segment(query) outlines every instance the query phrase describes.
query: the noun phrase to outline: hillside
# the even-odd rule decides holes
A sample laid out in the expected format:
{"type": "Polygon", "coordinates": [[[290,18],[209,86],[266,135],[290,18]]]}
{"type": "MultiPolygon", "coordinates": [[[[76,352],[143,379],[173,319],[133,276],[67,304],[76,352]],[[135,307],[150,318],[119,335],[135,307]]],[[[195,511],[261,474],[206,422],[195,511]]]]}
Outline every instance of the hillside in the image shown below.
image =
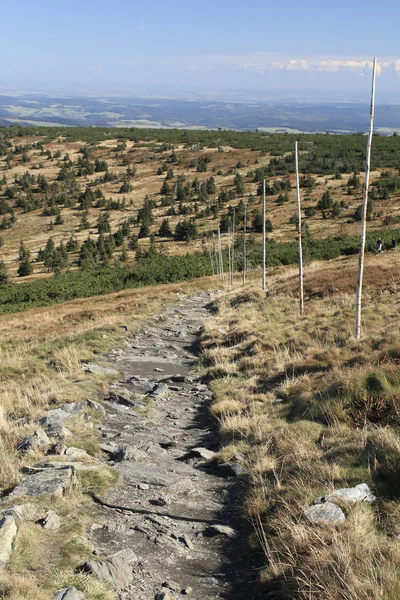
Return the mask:
{"type": "MultiPolygon", "coordinates": [[[[51,272],[107,266],[116,260],[121,264],[134,266],[140,256],[149,251],[152,233],[152,251],[176,255],[197,252],[209,252],[212,247],[212,236],[220,224],[225,247],[234,207],[236,212],[236,229],[239,233],[243,227],[244,203],[248,206],[250,242],[260,242],[260,182],[266,177],[269,227],[272,231],[267,235],[272,242],[284,243],[295,241],[295,189],[293,147],[295,139],[299,138],[303,210],[310,239],[345,238],[358,235],[357,209],[361,203],[365,138],[361,135],[345,136],[276,134],[163,130],[53,129],[2,128],[0,132],[0,197],[2,256],[9,274],[18,281],[48,277],[51,272]],[[30,254],[34,273],[17,279],[21,240],[30,254]],[[62,242],[61,253],[53,254],[62,242]],[[99,242],[99,230],[104,235],[99,242]]],[[[369,231],[390,235],[400,220],[398,201],[400,193],[400,143],[398,137],[385,138],[375,137],[373,148],[373,164],[369,231]]],[[[240,250],[237,256],[240,269],[240,250]]]]}

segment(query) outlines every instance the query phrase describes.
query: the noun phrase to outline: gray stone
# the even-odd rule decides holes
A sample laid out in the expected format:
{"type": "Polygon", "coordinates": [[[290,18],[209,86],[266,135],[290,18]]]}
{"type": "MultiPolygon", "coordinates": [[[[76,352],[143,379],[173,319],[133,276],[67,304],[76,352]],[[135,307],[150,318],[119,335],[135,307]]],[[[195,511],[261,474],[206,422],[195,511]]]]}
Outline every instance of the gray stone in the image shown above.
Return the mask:
{"type": "Polygon", "coordinates": [[[17,534],[17,525],[16,521],[13,516],[7,515],[0,519],[0,566],[6,567],[11,555],[13,543],[17,534]]]}
{"type": "Polygon", "coordinates": [[[111,402],[125,406],[134,408],[136,404],[134,400],[132,400],[129,398],[120,394],[113,392],[112,392],[106,400],[110,402],[111,402]]]}
{"type": "Polygon", "coordinates": [[[163,383],[160,383],[155,385],[150,394],[151,397],[156,398],[164,398],[168,397],[169,389],[168,385],[167,385],[163,383]]]}
{"type": "Polygon", "coordinates": [[[222,463],[217,466],[227,475],[234,476],[236,477],[244,475],[248,472],[246,468],[238,464],[234,463],[222,463]]]}
{"type": "Polygon", "coordinates": [[[110,375],[118,375],[118,371],[114,369],[110,368],[103,367],[97,364],[89,362],[90,363],[83,364],[82,368],[84,372],[89,372],[93,374],[110,375]]]}
{"type": "Polygon", "coordinates": [[[106,582],[110,584],[118,591],[120,591],[128,588],[133,579],[133,572],[131,564],[133,561],[133,557],[131,561],[118,553],[103,561],[88,561],[82,566],[81,570],[92,575],[98,579],[106,582]]]}
{"type": "Polygon", "coordinates": [[[118,462],[127,461],[132,460],[137,461],[145,457],[145,453],[137,448],[129,446],[122,446],[117,449],[112,455],[112,459],[118,462]]]}
{"type": "Polygon", "coordinates": [[[75,487],[76,483],[76,478],[73,469],[69,466],[59,466],[61,467],[41,470],[29,476],[23,478],[19,485],[11,492],[10,497],[25,496],[29,496],[33,497],[45,495],[52,495],[56,497],[61,497],[65,495],[75,487]]]}
{"type": "Polygon", "coordinates": [[[25,438],[19,443],[17,448],[26,452],[31,451],[35,452],[38,451],[47,452],[51,444],[51,442],[48,436],[44,430],[39,427],[32,435],[25,438]]]}
{"type": "Polygon", "coordinates": [[[60,461],[43,460],[31,466],[23,467],[22,472],[32,474],[47,470],[65,468],[69,468],[74,471],[91,471],[95,470],[99,467],[94,464],[88,464],[73,460],[60,462],[60,461]]]}
{"type": "Polygon", "coordinates": [[[49,510],[44,518],[39,523],[44,529],[56,531],[56,530],[60,529],[61,525],[60,517],[59,516],[55,511],[51,510],[49,510]]]}
{"type": "Polygon", "coordinates": [[[4,515],[13,517],[17,522],[26,522],[30,521],[33,522],[37,520],[38,516],[38,508],[34,504],[30,503],[23,503],[25,504],[15,505],[8,509],[4,510],[4,515]]]}
{"type": "Polygon", "coordinates": [[[66,403],[62,404],[59,408],[65,412],[69,412],[74,414],[83,412],[85,410],[92,410],[98,412],[104,416],[106,415],[105,408],[99,403],[90,399],[84,400],[79,402],[71,403],[66,403]]]}
{"type": "Polygon", "coordinates": [[[75,587],[71,587],[67,588],[64,588],[55,593],[54,600],[84,600],[84,594],[76,589],[75,587]]]}
{"type": "Polygon", "coordinates": [[[72,432],[62,424],[54,424],[52,425],[46,425],[44,428],[49,438],[59,439],[60,440],[64,440],[69,437],[73,436],[72,432]]]}
{"type": "Polygon", "coordinates": [[[317,505],[326,502],[341,502],[345,504],[350,504],[362,502],[373,502],[377,499],[372,493],[367,484],[363,483],[351,488],[343,488],[336,490],[325,496],[318,497],[314,500],[313,504],[317,505]]]}
{"type": "Polygon", "coordinates": [[[238,534],[236,530],[231,527],[226,525],[215,524],[208,527],[204,530],[204,535],[207,537],[213,537],[217,535],[222,535],[226,536],[230,538],[236,538],[238,534]]]}
{"type": "Polygon", "coordinates": [[[210,450],[203,447],[197,447],[192,449],[191,453],[202,458],[207,461],[211,461],[215,458],[216,454],[216,453],[210,450]]]}
{"type": "Polygon", "coordinates": [[[72,460],[81,460],[90,459],[91,457],[85,450],[71,446],[66,449],[63,455],[71,459],[72,460]]]}
{"type": "Polygon", "coordinates": [[[43,428],[61,425],[65,422],[71,419],[72,417],[71,411],[66,411],[61,408],[57,408],[49,411],[38,421],[43,428]]]}
{"type": "Polygon", "coordinates": [[[341,508],[335,504],[328,502],[311,506],[305,510],[302,514],[302,516],[312,523],[324,525],[325,524],[337,524],[341,523],[345,521],[345,515],[341,508]]]}
{"type": "Polygon", "coordinates": [[[168,590],[164,590],[156,594],[155,599],[156,600],[176,600],[177,596],[175,594],[168,590]]]}

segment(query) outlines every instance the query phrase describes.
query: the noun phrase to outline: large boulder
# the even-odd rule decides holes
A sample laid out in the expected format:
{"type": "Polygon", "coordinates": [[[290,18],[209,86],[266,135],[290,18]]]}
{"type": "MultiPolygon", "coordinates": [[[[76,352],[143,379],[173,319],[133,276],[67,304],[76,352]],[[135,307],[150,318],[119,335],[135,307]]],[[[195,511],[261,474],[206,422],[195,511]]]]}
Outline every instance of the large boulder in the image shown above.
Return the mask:
{"type": "Polygon", "coordinates": [[[7,515],[0,519],[0,566],[5,567],[9,560],[11,555],[13,543],[17,534],[17,530],[18,530],[16,521],[13,516],[7,515]]]}
{"type": "Polygon", "coordinates": [[[341,508],[335,504],[330,502],[326,502],[324,503],[311,506],[304,511],[302,515],[305,519],[311,523],[320,525],[337,524],[341,523],[345,521],[345,515],[341,508]]]}
{"type": "Polygon", "coordinates": [[[318,497],[314,500],[313,504],[317,505],[326,502],[330,502],[334,503],[339,502],[346,504],[351,504],[363,502],[373,502],[377,499],[372,493],[367,484],[363,483],[351,488],[343,488],[336,490],[329,494],[324,496],[318,497]]]}
{"type": "Polygon", "coordinates": [[[4,511],[4,515],[13,517],[17,523],[30,522],[35,522],[38,518],[39,514],[39,510],[34,504],[30,503],[25,503],[23,504],[15,505],[9,508],[4,511]]]}

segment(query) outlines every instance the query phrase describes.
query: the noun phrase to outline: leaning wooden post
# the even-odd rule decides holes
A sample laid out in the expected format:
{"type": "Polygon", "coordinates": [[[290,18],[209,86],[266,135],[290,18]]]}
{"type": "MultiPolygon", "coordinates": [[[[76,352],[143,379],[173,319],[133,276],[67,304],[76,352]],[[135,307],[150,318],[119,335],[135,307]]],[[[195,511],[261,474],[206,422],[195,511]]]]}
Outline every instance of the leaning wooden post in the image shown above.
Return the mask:
{"type": "Polygon", "coordinates": [[[373,133],[375,104],[376,67],[376,57],[373,61],[372,84],[370,114],[370,126],[367,144],[365,171],[365,179],[363,195],[361,222],[360,249],[359,256],[358,278],[356,296],[356,308],[355,335],[356,339],[360,339],[361,333],[361,319],[362,297],[362,290],[366,234],[366,222],[368,199],[370,168],[370,162],[373,133]]]}
{"type": "Polygon", "coordinates": [[[245,205],[244,208],[244,216],[243,237],[243,271],[242,275],[243,281],[243,285],[245,285],[246,281],[246,219],[247,205],[245,205]]]}
{"type": "Polygon", "coordinates": [[[262,241],[262,288],[264,292],[266,288],[266,209],[265,186],[265,179],[263,179],[263,207],[262,216],[263,220],[262,233],[263,238],[262,241]]]}
{"type": "Polygon", "coordinates": [[[224,278],[224,271],[223,260],[222,251],[221,238],[220,227],[218,227],[218,250],[219,254],[220,272],[220,278],[223,282],[224,278]]]}
{"type": "Polygon", "coordinates": [[[299,176],[298,153],[298,143],[296,140],[295,145],[295,154],[296,176],[297,204],[297,218],[298,242],[299,264],[299,288],[300,310],[300,314],[303,315],[304,311],[304,303],[303,280],[303,262],[302,239],[302,227],[301,212],[300,189],[299,176]]]}
{"type": "Polygon", "coordinates": [[[235,233],[235,207],[233,210],[232,233],[232,265],[231,278],[231,282],[233,285],[234,269],[234,259],[235,241],[235,237],[234,239],[235,233]]]}

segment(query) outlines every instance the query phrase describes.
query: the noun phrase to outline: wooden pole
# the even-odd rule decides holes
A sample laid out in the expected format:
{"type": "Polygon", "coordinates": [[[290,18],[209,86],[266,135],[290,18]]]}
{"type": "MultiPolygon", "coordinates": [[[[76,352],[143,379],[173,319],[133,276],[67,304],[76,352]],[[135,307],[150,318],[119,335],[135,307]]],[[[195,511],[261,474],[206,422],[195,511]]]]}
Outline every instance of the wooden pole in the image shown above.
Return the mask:
{"type": "Polygon", "coordinates": [[[220,227],[218,227],[218,250],[219,254],[220,270],[220,278],[223,282],[224,280],[224,271],[223,262],[222,251],[221,238],[220,227]]]}
{"type": "Polygon", "coordinates": [[[215,273],[214,266],[213,254],[212,249],[209,249],[209,253],[210,259],[212,270],[212,274],[214,277],[215,273]]]}
{"type": "Polygon", "coordinates": [[[231,261],[231,230],[229,226],[228,229],[228,258],[229,278],[229,284],[232,284],[232,280],[231,261]]]}
{"type": "Polygon", "coordinates": [[[234,271],[234,259],[235,241],[235,237],[234,239],[235,233],[235,207],[233,210],[232,235],[232,275],[231,282],[233,285],[234,271]]]}
{"type": "Polygon", "coordinates": [[[356,339],[360,339],[361,335],[361,320],[362,298],[362,287],[363,279],[364,261],[366,238],[366,222],[368,199],[369,186],[371,150],[373,134],[375,103],[376,71],[376,57],[373,61],[372,82],[370,113],[370,128],[367,143],[365,173],[365,179],[363,195],[361,222],[360,247],[359,257],[358,276],[356,295],[356,306],[355,335],[356,339]]]}
{"type": "Polygon", "coordinates": [[[263,220],[262,233],[263,238],[262,241],[262,288],[264,292],[266,288],[266,209],[265,186],[265,179],[263,179],[263,207],[262,216],[263,220]]]}
{"type": "Polygon", "coordinates": [[[246,236],[247,216],[247,204],[245,204],[244,211],[244,222],[243,249],[243,285],[245,285],[246,281],[246,264],[247,260],[246,251],[246,236]]]}
{"type": "Polygon", "coordinates": [[[217,252],[216,247],[215,236],[213,232],[213,251],[215,263],[215,267],[216,273],[218,276],[220,272],[219,267],[219,259],[217,256],[217,252]]]}
{"type": "Polygon", "coordinates": [[[303,262],[302,239],[302,230],[301,209],[300,190],[299,175],[298,152],[298,143],[296,140],[295,145],[295,154],[296,176],[297,204],[297,229],[298,233],[299,273],[299,292],[300,310],[300,314],[303,315],[304,311],[304,303],[303,280],[303,262]]]}

